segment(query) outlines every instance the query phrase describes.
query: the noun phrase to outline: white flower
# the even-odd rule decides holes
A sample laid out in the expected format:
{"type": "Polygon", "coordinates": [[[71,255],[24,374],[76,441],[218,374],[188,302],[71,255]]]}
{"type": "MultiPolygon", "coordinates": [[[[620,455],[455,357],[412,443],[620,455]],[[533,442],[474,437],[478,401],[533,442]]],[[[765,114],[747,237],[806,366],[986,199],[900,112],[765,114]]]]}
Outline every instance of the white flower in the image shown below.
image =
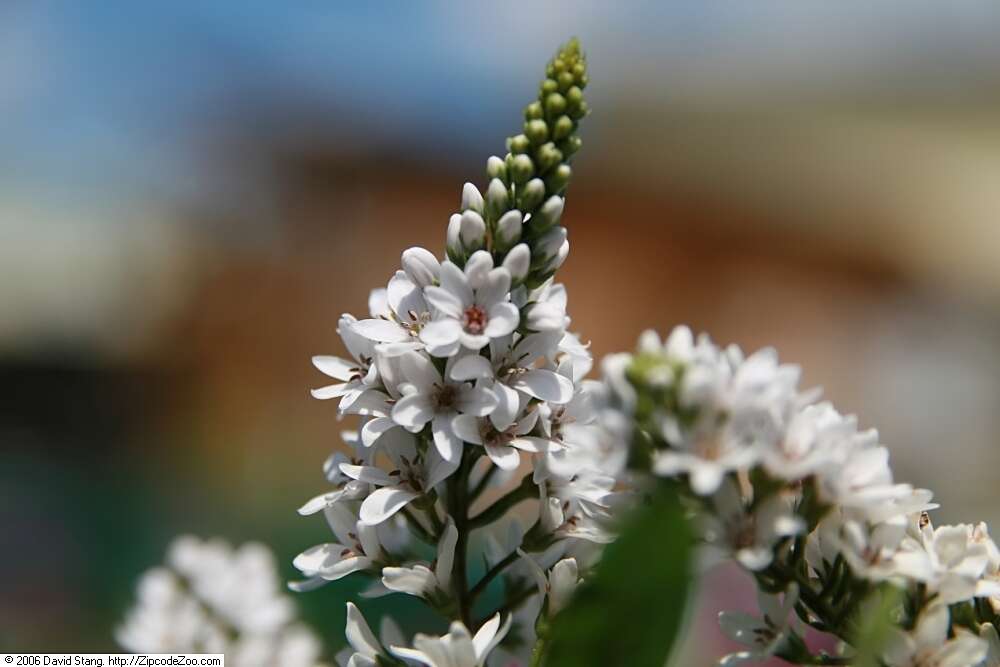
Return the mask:
{"type": "Polygon", "coordinates": [[[506,636],[511,620],[509,616],[501,628],[499,612],[489,620],[471,637],[465,625],[458,621],[453,622],[447,635],[440,637],[432,637],[418,633],[413,640],[414,648],[395,646],[390,647],[391,652],[398,658],[415,661],[429,667],[482,667],[492,649],[506,636]]]}
{"type": "Polygon", "coordinates": [[[457,382],[450,379],[450,369],[453,359],[449,359],[444,379],[429,358],[419,353],[409,352],[401,356],[400,363],[405,382],[400,388],[403,395],[392,408],[392,420],[415,434],[430,422],[435,446],[443,459],[450,462],[458,462],[462,451],[462,441],[455,433],[452,427],[452,421],[459,413],[485,417],[497,406],[497,397],[487,389],[465,382],[457,382]]]}
{"type": "Polygon", "coordinates": [[[922,611],[913,630],[909,633],[894,629],[883,659],[890,667],[974,667],[986,658],[989,645],[986,641],[970,633],[957,629],[954,638],[949,638],[949,612],[946,603],[935,601],[922,611]]]}
{"type": "Polygon", "coordinates": [[[511,280],[509,272],[503,267],[494,268],[492,256],[487,251],[477,251],[467,261],[464,271],[449,261],[442,263],[440,273],[440,286],[427,286],[424,291],[425,298],[438,311],[438,317],[422,328],[420,337],[432,355],[440,357],[451,357],[462,347],[472,350],[481,350],[491,339],[505,336],[516,330],[519,320],[518,308],[508,300],[511,280]]]}
{"type": "Polygon", "coordinates": [[[572,378],[544,366],[546,358],[550,359],[556,355],[558,334],[543,333],[524,336],[513,335],[491,340],[489,359],[477,354],[466,354],[456,358],[449,371],[450,378],[454,380],[477,380],[497,396],[498,402],[496,409],[490,413],[490,419],[499,431],[505,430],[512,424],[516,416],[525,406],[527,399],[562,404],[571,400],[574,392],[574,384],[572,378]]]}
{"type": "Polygon", "coordinates": [[[565,286],[549,281],[529,293],[519,290],[515,302],[525,307],[525,328],[530,331],[535,332],[555,331],[562,332],[570,325],[570,319],[567,315],[568,296],[565,286]]]}
{"type": "Polygon", "coordinates": [[[261,667],[278,664],[294,667],[313,667],[317,662],[321,648],[319,641],[310,630],[295,620],[295,611],[290,599],[282,594],[273,555],[260,544],[246,544],[236,549],[219,540],[204,541],[191,537],[179,537],[170,547],[167,566],[152,569],[142,576],[137,591],[137,604],[129,611],[123,624],[116,632],[117,641],[127,650],[139,653],[226,653],[227,662],[239,667],[261,667]]]}
{"type": "Polygon", "coordinates": [[[539,483],[540,503],[540,522],[543,529],[559,538],[577,538],[601,544],[610,543],[614,538],[607,525],[611,516],[610,509],[617,496],[613,490],[616,480],[600,471],[584,469],[567,479],[551,476],[539,483]]]}
{"type": "Polygon", "coordinates": [[[897,576],[894,557],[905,534],[909,520],[906,516],[900,515],[876,524],[871,524],[860,518],[847,516],[841,508],[834,508],[819,524],[816,529],[808,538],[806,548],[807,561],[814,570],[828,575],[838,556],[843,556],[854,575],[876,581],[883,581],[897,576]]]}
{"type": "Polygon", "coordinates": [[[745,505],[736,481],[726,480],[712,498],[715,512],[707,514],[702,518],[707,541],[712,544],[732,554],[739,563],[750,571],[760,571],[772,563],[774,545],[783,538],[793,536],[803,532],[805,525],[804,519],[795,515],[791,508],[789,499],[778,493],[772,495],[751,510],[745,505]]]}
{"type": "MultiPolygon", "coordinates": [[[[431,319],[430,308],[424,298],[423,289],[406,271],[401,270],[396,272],[389,282],[387,288],[373,290],[369,299],[369,308],[372,318],[357,321],[353,326],[353,331],[374,343],[378,343],[383,354],[394,355],[407,351],[422,349],[423,345],[419,338],[420,331],[431,319]]],[[[421,274],[417,273],[418,278],[422,280],[421,274]]]]}
{"type": "Polygon", "coordinates": [[[928,592],[937,594],[937,599],[946,604],[952,604],[976,597],[989,597],[1000,596],[1000,586],[997,582],[984,579],[991,555],[989,545],[980,536],[976,536],[974,527],[966,524],[933,528],[929,520],[923,519],[917,529],[918,535],[904,538],[894,559],[896,572],[926,584],[928,592]]]}
{"type": "Polygon", "coordinates": [[[383,617],[380,632],[380,638],[376,639],[360,610],[352,602],[347,602],[347,618],[345,634],[350,647],[337,654],[337,663],[343,667],[376,667],[381,661],[392,660],[385,647],[403,643],[405,639],[397,625],[387,616],[383,617]]]}
{"type": "Polygon", "coordinates": [[[460,460],[448,461],[443,459],[436,449],[430,448],[425,455],[418,454],[412,436],[407,435],[401,438],[394,438],[394,445],[384,449],[393,467],[388,473],[375,465],[357,465],[342,463],[339,467],[348,477],[379,488],[366,497],[360,507],[359,516],[362,523],[369,526],[378,525],[404,508],[407,504],[425,494],[455,471],[460,460]]]}
{"type": "Polygon", "coordinates": [[[451,578],[458,532],[450,517],[438,544],[437,555],[433,570],[421,564],[405,567],[385,567],[382,571],[382,581],[387,589],[423,597],[427,599],[446,600],[451,591],[451,578]]]}
{"type": "Polygon", "coordinates": [[[546,439],[526,435],[533,430],[538,416],[537,410],[530,410],[501,432],[487,419],[482,419],[469,415],[458,415],[453,421],[454,432],[465,442],[483,446],[487,455],[494,464],[500,468],[508,471],[516,469],[520,463],[519,450],[531,453],[546,452],[549,443],[546,439]]]}
{"type": "Polygon", "coordinates": [[[342,500],[360,500],[367,496],[369,491],[369,484],[352,478],[344,474],[340,467],[342,463],[361,465],[369,463],[371,450],[365,450],[361,448],[357,432],[347,431],[342,432],[342,438],[354,449],[356,456],[351,458],[341,452],[336,452],[329,457],[324,464],[324,472],[327,480],[335,486],[334,490],[316,496],[308,501],[298,510],[299,514],[304,516],[311,515],[342,500]]]}
{"type": "Polygon", "coordinates": [[[336,384],[312,390],[312,396],[323,400],[340,397],[340,410],[346,410],[367,390],[376,386],[378,382],[378,375],[374,360],[375,353],[372,341],[355,331],[357,320],[349,314],[343,314],[339,320],[337,330],[353,360],[349,361],[335,356],[313,356],[312,363],[322,373],[340,382],[336,384]]]}
{"type": "Polygon", "coordinates": [[[288,584],[292,589],[298,591],[309,590],[359,571],[374,569],[385,559],[375,526],[359,522],[356,516],[344,503],[337,503],[324,509],[324,514],[332,531],[339,542],[321,544],[313,547],[300,554],[293,561],[294,566],[308,578],[304,581],[288,584]]]}
{"type": "Polygon", "coordinates": [[[529,571],[535,579],[540,593],[548,598],[547,615],[553,616],[563,609],[569,602],[573,594],[581,582],[577,561],[573,558],[565,558],[560,560],[546,573],[539,564],[519,548],[517,552],[528,565],[529,571]]]}
{"type": "Polygon", "coordinates": [[[726,656],[719,661],[719,666],[730,667],[748,662],[765,660],[779,649],[791,630],[789,626],[790,615],[798,599],[798,587],[793,582],[782,596],[758,593],[758,604],[763,616],[758,617],[742,612],[720,612],[719,621],[722,631],[733,640],[749,646],[750,650],[737,652],[726,656]]]}

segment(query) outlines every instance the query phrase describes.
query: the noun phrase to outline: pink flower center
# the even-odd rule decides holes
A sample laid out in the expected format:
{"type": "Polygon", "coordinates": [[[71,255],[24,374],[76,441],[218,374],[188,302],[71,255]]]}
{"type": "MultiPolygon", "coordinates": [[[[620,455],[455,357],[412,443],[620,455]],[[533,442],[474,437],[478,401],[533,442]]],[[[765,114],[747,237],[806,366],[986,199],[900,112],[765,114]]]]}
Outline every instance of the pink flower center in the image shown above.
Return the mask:
{"type": "Polygon", "coordinates": [[[471,305],[465,311],[463,317],[463,326],[466,332],[476,335],[482,334],[487,324],[487,314],[479,305],[471,305]]]}

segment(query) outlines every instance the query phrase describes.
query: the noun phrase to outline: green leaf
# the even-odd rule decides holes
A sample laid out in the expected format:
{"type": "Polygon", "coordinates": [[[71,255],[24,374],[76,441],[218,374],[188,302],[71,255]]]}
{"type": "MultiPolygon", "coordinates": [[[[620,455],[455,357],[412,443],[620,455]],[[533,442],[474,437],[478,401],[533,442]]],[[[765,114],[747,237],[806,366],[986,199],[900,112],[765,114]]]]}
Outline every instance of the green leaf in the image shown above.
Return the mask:
{"type": "Polygon", "coordinates": [[[545,658],[542,663],[548,667],[604,667],[608,665],[628,665],[632,667],[664,667],[684,618],[692,580],[691,564],[692,534],[672,486],[662,482],[651,496],[625,521],[619,538],[607,548],[597,569],[580,588],[569,606],[552,619],[547,638],[543,636],[545,658]]]}
{"type": "Polygon", "coordinates": [[[859,612],[857,630],[853,642],[857,651],[856,657],[853,663],[856,667],[881,667],[883,663],[881,659],[891,635],[892,628],[899,626],[897,620],[903,598],[902,590],[890,585],[884,585],[868,596],[862,604],[859,612]]]}

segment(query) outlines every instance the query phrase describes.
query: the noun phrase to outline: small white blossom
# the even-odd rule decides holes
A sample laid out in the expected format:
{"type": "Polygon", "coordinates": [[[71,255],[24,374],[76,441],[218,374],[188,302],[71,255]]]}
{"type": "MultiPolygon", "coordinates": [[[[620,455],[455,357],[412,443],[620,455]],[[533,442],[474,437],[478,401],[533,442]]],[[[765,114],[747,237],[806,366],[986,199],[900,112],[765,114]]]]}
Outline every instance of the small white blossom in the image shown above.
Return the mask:
{"type": "Polygon", "coordinates": [[[493,648],[505,637],[509,629],[511,620],[509,615],[502,627],[499,612],[489,620],[472,637],[464,624],[458,621],[453,622],[447,635],[440,637],[432,637],[418,633],[413,640],[414,648],[395,646],[389,648],[396,657],[431,667],[482,667],[493,648]]]}
{"type": "Polygon", "coordinates": [[[293,561],[294,566],[307,577],[306,581],[289,584],[294,590],[310,590],[331,581],[337,580],[355,572],[376,569],[379,563],[385,560],[376,528],[359,521],[356,514],[343,503],[337,503],[324,509],[324,514],[331,529],[338,541],[315,546],[300,554],[293,561]]]}
{"type": "Polygon", "coordinates": [[[440,286],[429,286],[424,289],[425,298],[437,311],[439,316],[422,328],[420,336],[430,354],[440,357],[451,357],[462,347],[476,351],[486,346],[491,339],[505,336],[516,330],[519,320],[518,308],[509,301],[511,274],[503,267],[494,268],[492,256],[484,251],[477,251],[467,261],[464,271],[448,261],[442,264],[440,274],[440,286]]]}
{"type": "Polygon", "coordinates": [[[431,599],[445,600],[451,591],[451,578],[458,532],[450,517],[438,544],[437,557],[432,569],[421,564],[405,567],[385,567],[382,571],[382,582],[387,589],[431,599]]]}
{"type": "Polygon", "coordinates": [[[922,611],[912,632],[905,632],[895,629],[890,636],[889,644],[882,658],[891,667],[974,667],[986,658],[989,646],[986,641],[975,635],[958,629],[954,637],[949,638],[950,619],[947,604],[935,601],[922,611]]]}
{"type": "Polygon", "coordinates": [[[790,632],[790,618],[795,605],[798,600],[798,586],[793,583],[782,595],[773,595],[758,593],[758,602],[762,615],[758,617],[742,612],[720,612],[719,617],[720,628],[732,640],[748,646],[749,650],[742,651],[727,655],[718,662],[721,667],[731,667],[749,662],[761,661],[771,656],[780,648],[790,632]]]}

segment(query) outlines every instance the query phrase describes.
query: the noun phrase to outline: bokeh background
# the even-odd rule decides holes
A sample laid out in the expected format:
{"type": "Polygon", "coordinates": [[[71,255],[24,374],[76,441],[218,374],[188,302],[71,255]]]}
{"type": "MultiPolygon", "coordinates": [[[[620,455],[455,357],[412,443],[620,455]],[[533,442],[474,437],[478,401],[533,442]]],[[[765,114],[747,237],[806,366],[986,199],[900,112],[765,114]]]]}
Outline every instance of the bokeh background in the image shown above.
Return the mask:
{"type": "MultiPolygon", "coordinates": [[[[437,3],[37,2],[6,0],[0,4],[0,647],[11,650],[109,650],[138,572],[159,561],[170,537],[182,531],[264,541],[274,548],[288,577],[293,554],[326,538],[323,523],[296,516],[298,504],[324,488],[320,465],[339,438],[334,406],[309,399],[308,389],[323,383],[308,357],[341,350],[333,329],[341,312],[364,313],[368,289],[386,282],[403,248],[419,244],[439,251],[464,180],[481,182],[485,162],[519,126],[521,109],[534,95],[544,61],[567,36],[580,35],[592,65],[591,106],[565,216],[573,249],[560,277],[570,290],[572,320],[597,355],[630,347],[640,329],[686,323],[748,349],[774,344],[838,405],[883,433],[899,478],[937,490],[939,522],[1000,519],[1000,354],[1000,3],[923,0],[864,2],[437,3]]],[[[683,665],[706,665],[730,646],[714,628],[716,609],[754,606],[739,574],[719,572],[703,584],[683,665]]],[[[306,615],[333,650],[342,643],[343,599],[362,585],[352,580],[300,597],[306,615]]],[[[372,615],[397,606],[411,623],[421,608],[393,598],[364,606],[372,615]]]]}

